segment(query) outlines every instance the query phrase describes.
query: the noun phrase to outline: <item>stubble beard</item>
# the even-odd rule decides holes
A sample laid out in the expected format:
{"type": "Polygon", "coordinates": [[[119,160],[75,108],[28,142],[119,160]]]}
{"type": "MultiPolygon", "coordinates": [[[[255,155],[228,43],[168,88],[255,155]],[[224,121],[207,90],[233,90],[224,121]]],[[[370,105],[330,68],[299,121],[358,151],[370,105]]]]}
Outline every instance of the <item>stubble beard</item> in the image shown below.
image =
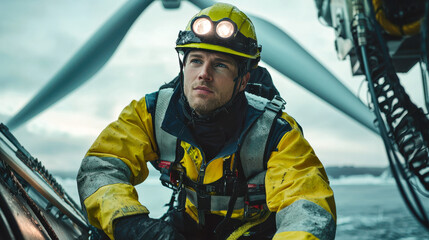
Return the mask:
{"type": "Polygon", "coordinates": [[[191,97],[187,97],[190,106],[197,114],[201,115],[205,115],[209,114],[226,103],[225,98],[221,96],[215,96],[214,98],[205,96],[203,95],[195,94],[197,95],[192,95],[193,90],[192,89],[195,87],[203,85],[214,91],[215,95],[215,91],[211,85],[207,83],[197,83],[192,86],[191,90],[191,97]]]}
{"type": "Polygon", "coordinates": [[[199,115],[205,115],[209,114],[215,110],[216,109],[220,107],[224,104],[220,99],[205,99],[198,97],[189,102],[191,108],[196,111],[199,115]]]}

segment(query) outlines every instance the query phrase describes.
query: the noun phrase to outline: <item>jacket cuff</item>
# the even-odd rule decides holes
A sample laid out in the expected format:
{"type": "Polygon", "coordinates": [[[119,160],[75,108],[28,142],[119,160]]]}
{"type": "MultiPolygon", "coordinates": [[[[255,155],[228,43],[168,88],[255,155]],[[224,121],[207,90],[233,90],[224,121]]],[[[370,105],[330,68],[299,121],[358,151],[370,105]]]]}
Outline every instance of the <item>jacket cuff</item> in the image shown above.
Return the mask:
{"type": "Polygon", "coordinates": [[[148,209],[139,203],[136,190],[132,185],[119,183],[105,186],[100,188],[93,194],[83,201],[87,211],[88,220],[90,224],[102,230],[113,240],[113,221],[118,218],[139,214],[147,214],[149,213],[148,209]]]}
{"type": "Polygon", "coordinates": [[[302,236],[302,238],[290,238],[293,239],[314,239],[329,240],[335,238],[336,224],[332,215],[322,207],[308,200],[298,200],[287,207],[279,211],[276,216],[276,221],[277,229],[276,236],[285,236],[288,234],[298,234],[302,236]],[[312,236],[315,238],[308,238],[312,236]]]}

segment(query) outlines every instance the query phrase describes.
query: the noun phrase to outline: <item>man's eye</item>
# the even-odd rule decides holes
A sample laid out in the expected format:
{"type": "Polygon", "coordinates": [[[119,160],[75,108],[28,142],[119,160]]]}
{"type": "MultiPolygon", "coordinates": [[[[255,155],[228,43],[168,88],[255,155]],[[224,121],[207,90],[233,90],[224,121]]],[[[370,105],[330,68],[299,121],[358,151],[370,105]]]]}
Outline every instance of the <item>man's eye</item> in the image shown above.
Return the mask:
{"type": "Polygon", "coordinates": [[[218,63],[214,65],[217,67],[223,68],[227,68],[229,67],[225,64],[221,63],[218,63]]]}
{"type": "Polygon", "coordinates": [[[191,59],[190,62],[192,63],[196,63],[200,64],[203,62],[201,60],[197,59],[191,59]]]}

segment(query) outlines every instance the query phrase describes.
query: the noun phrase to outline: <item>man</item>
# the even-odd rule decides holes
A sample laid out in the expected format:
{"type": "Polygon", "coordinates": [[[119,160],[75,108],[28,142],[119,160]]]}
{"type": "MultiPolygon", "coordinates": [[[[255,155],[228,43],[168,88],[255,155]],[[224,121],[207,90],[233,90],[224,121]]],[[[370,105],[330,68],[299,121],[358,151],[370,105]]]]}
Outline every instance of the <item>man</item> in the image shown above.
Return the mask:
{"type": "Polygon", "coordinates": [[[90,224],[104,231],[110,238],[121,239],[333,239],[335,235],[335,202],[324,168],[303,136],[301,129],[294,119],[282,111],[284,103],[278,95],[271,101],[245,92],[251,70],[257,67],[261,49],[258,45],[253,24],[245,14],[232,5],[218,3],[194,15],[184,31],[180,31],[175,48],[184,57],[180,60],[181,70],[178,78],[163,87],[157,92],[147,95],[139,101],[134,101],[124,109],[117,120],[104,129],[84,158],[78,176],[79,192],[90,224]],[[148,218],[149,211],[139,203],[134,185],[143,182],[148,175],[147,162],[151,163],[160,171],[163,184],[172,187],[175,192],[180,192],[177,207],[171,207],[165,218],[161,219],[148,218]]]}

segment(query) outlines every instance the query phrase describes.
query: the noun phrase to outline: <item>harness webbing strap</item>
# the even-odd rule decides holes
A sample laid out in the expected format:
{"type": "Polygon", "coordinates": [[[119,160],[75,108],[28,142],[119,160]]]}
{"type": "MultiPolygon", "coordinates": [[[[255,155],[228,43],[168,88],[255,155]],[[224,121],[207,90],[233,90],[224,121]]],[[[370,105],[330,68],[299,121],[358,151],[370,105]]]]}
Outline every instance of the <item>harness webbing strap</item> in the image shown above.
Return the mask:
{"type": "Polygon", "coordinates": [[[163,160],[171,162],[175,162],[176,152],[176,147],[177,137],[174,136],[161,129],[161,126],[163,121],[171,98],[173,93],[173,88],[166,88],[162,89],[158,92],[158,96],[155,113],[155,129],[156,139],[158,147],[160,154],[160,160],[163,160]]]}
{"type": "Polygon", "coordinates": [[[280,98],[275,97],[270,102],[263,98],[255,95],[246,93],[249,105],[257,107],[264,106],[265,110],[263,114],[258,119],[250,129],[247,134],[244,140],[240,151],[240,155],[242,160],[242,168],[247,179],[256,174],[264,171],[264,156],[271,128],[278,113],[283,109],[284,105],[280,98]]]}
{"type": "MultiPolygon", "coordinates": [[[[207,211],[224,211],[229,208],[228,207],[230,196],[207,195],[207,200],[211,202],[210,203],[205,205],[209,206],[209,209],[204,209],[207,211]]],[[[199,206],[198,201],[198,197],[196,192],[192,190],[186,188],[187,197],[193,205],[194,205],[198,208],[203,206],[199,206]]],[[[234,210],[240,209],[244,209],[245,200],[243,196],[241,197],[237,197],[237,199],[234,206],[234,210]]]]}

